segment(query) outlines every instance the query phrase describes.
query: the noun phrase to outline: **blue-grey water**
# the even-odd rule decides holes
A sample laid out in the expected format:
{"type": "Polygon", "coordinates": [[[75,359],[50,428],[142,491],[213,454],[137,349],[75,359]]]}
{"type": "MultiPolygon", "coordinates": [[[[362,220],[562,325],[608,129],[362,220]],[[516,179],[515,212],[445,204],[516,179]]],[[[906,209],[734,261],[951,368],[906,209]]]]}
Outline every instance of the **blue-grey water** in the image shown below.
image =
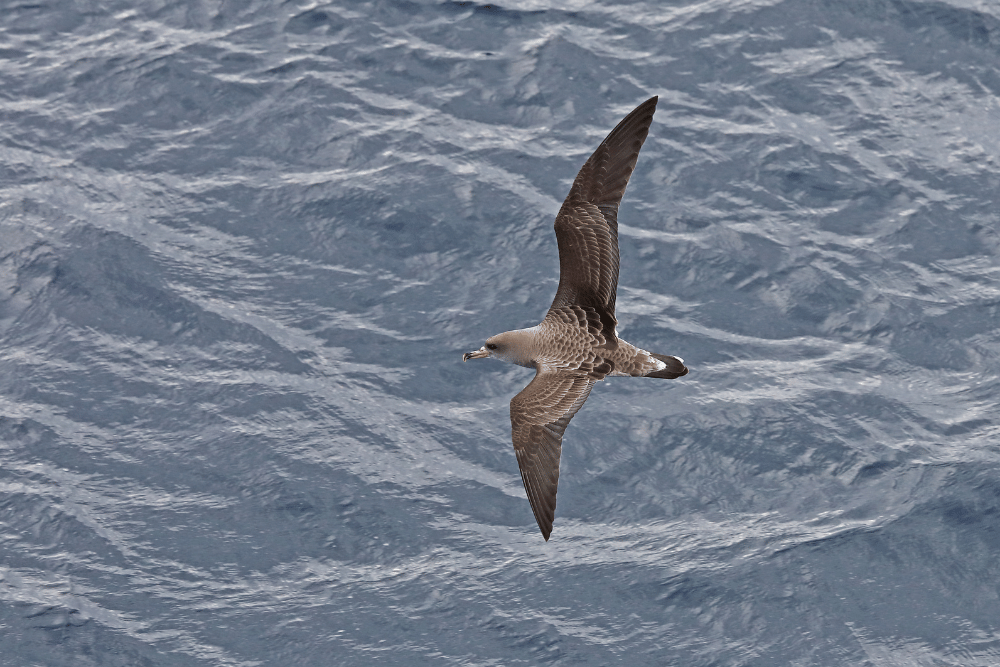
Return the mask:
{"type": "Polygon", "coordinates": [[[260,2],[151,0],[103,2],[81,0],[0,5],[0,666],[591,665],[996,666],[1000,658],[1000,8],[994,0],[599,0],[260,2]],[[488,360],[463,364],[460,356],[496,332],[537,323],[551,302],[559,275],[552,219],[581,163],[625,113],[654,93],[660,105],[621,210],[620,331],[631,343],[684,358],[692,372],[678,381],[613,379],[600,383],[566,432],[555,530],[546,544],[534,523],[510,443],[508,403],[532,372],[488,360]]]}

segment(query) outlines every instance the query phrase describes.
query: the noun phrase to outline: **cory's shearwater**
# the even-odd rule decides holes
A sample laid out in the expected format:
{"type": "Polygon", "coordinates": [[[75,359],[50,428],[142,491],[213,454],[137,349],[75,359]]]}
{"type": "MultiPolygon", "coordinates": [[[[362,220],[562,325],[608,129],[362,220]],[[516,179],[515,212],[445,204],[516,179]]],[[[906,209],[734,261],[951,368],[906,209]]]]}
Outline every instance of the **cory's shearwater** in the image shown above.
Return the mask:
{"type": "Polygon", "coordinates": [[[617,210],[651,123],[658,97],[652,97],[627,115],[610,133],[581,168],[554,222],[560,261],[560,280],[555,298],[543,321],[534,327],[501,333],[488,339],[479,350],[464,354],[463,360],[492,357],[537,370],[534,378],[510,403],[513,444],[526,493],[543,537],[548,541],[552,528],[557,495],[562,436],[569,422],[586,401],[594,384],[609,375],[674,379],[689,373],[681,358],[651,353],[632,345],[617,336],[615,306],[619,266],[617,231],[617,210]]]}

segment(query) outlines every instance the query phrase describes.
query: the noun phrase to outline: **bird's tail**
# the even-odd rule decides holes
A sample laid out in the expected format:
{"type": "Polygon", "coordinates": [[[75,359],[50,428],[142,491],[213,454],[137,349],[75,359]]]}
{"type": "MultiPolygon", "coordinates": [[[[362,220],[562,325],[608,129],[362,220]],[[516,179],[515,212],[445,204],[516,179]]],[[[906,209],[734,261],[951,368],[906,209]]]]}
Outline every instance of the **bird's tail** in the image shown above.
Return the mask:
{"type": "Polygon", "coordinates": [[[679,378],[685,375],[689,372],[682,359],[672,356],[649,353],[654,358],[666,364],[666,368],[648,373],[644,377],[671,379],[679,378]]]}

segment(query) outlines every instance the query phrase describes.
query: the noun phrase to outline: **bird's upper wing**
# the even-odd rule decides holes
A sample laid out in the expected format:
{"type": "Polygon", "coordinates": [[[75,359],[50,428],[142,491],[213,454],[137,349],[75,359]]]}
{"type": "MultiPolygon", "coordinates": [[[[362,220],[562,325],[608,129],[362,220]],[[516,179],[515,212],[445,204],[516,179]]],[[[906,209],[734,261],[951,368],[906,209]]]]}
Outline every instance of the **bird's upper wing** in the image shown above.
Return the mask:
{"type": "Polygon", "coordinates": [[[658,97],[653,97],[637,107],[616,126],[581,168],[556,218],[555,226],[560,258],[560,283],[550,312],[561,307],[574,305],[593,311],[599,316],[605,337],[612,348],[617,342],[615,335],[615,305],[619,268],[618,229],[617,216],[618,208],[650,126],[658,97]]]}
{"type": "Polygon", "coordinates": [[[556,503],[562,436],[571,419],[585,402],[597,378],[593,375],[578,371],[562,371],[547,372],[540,369],[531,383],[511,400],[510,409],[513,443],[524,486],[538,525],[546,541],[551,533],[556,503]]]}

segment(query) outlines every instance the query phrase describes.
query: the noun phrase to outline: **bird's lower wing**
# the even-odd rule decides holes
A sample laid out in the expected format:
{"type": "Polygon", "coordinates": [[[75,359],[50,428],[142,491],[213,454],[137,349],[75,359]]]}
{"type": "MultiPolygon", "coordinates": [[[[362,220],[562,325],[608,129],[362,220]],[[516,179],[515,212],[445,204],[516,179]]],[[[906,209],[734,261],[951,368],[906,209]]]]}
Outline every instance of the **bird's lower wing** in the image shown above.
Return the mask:
{"type": "Polygon", "coordinates": [[[585,402],[596,380],[593,376],[582,372],[566,371],[547,372],[539,371],[529,385],[512,399],[510,406],[513,444],[525,489],[539,528],[547,542],[552,529],[556,504],[562,436],[571,419],[585,402]]]}

